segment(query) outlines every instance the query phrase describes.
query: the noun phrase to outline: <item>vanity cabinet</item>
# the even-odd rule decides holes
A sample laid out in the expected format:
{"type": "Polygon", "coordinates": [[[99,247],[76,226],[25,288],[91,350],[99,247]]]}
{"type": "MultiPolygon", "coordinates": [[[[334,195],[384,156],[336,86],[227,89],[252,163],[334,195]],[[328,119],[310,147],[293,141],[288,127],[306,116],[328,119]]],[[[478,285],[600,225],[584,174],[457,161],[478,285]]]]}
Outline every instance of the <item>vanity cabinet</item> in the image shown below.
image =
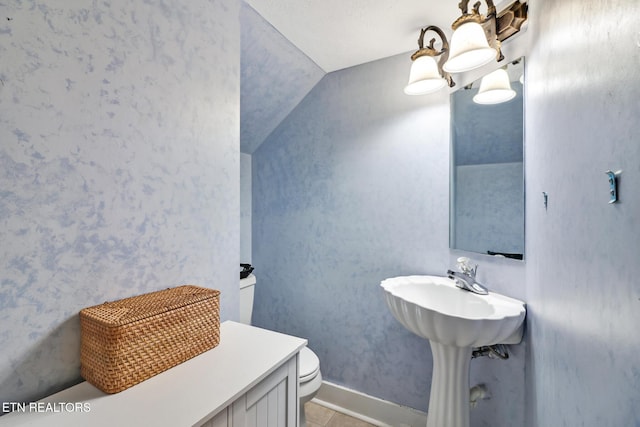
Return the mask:
{"type": "Polygon", "coordinates": [[[233,427],[297,427],[298,411],[298,384],[297,365],[295,360],[290,360],[287,364],[283,365],[276,371],[233,404],[233,427]]]}
{"type": "Polygon", "coordinates": [[[297,371],[297,364],[294,357],[284,364],[253,388],[211,419],[203,424],[202,427],[297,427],[298,412],[297,371]]]}
{"type": "Polygon", "coordinates": [[[228,321],[222,324],[220,344],[215,348],[117,394],[109,395],[84,382],[36,402],[42,405],[50,404],[70,408],[81,407],[84,411],[28,411],[19,411],[0,417],[0,426],[67,427],[102,427],[146,425],[156,427],[298,427],[298,353],[306,344],[306,340],[234,322],[228,321]]]}
{"type": "Polygon", "coordinates": [[[202,424],[202,427],[228,427],[232,426],[231,419],[229,416],[229,409],[225,408],[222,412],[218,413],[214,418],[202,424]]]}

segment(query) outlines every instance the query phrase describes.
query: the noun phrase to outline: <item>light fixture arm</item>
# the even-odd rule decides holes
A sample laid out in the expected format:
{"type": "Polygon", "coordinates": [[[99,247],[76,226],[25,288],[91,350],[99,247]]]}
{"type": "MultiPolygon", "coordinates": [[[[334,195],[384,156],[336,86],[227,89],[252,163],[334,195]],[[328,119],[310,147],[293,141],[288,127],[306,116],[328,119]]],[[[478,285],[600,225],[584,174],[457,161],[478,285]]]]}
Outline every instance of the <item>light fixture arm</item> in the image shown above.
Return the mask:
{"type": "MultiPolygon", "coordinates": [[[[424,40],[426,32],[431,31],[429,30],[433,31],[439,35],[442,41],[442,48],[438,55],[448,52],[449,48],[448,41],[445,34],[439,27],[432,25],[422,29],[418,40],[419,50],[424,49],[424,40]]],[[[435,41],[434,37],[430,42],[429,48],[435,51],[434,45],[435,41]]]]}
{"type": "MultiPolygon", "coordinates": [[[[487,17],[492,15],[496,16],[496,9],[493,0],[484,0],[487,5],[488,9],[487,13],[487,17]]],[[[463,15],[468,15],[468,5],[470,0],[461,0],[458,5],[463,15]]],[[[479,1],[474,4],[473,11],[473,15],[480,15],[479,9],[481,2],[479,1]]]]}
{"type": "Polygon", "coordinates": [[[431,25],[421,29],[421,30],[418,42],[419,49],[412,54],[411,58],[413,61],[422,56],[430,56],[432,57],[441,56],[437,63],[440,74],[447,82],[448,86],[452,87],[456,85],[449,73],[445,72],[442,67],[444,63],[448,60],[449,54],[449,44],[445,34],[438,26],[431,25]],[[429,46],[425,47],[424,44],[425,35],[428,31],[432,31],[439,35],[442,42],[442,47],[440,51],[436,51],[435,47],[434,47],[436,39],[432,38],[430,41],[429,46]]]}

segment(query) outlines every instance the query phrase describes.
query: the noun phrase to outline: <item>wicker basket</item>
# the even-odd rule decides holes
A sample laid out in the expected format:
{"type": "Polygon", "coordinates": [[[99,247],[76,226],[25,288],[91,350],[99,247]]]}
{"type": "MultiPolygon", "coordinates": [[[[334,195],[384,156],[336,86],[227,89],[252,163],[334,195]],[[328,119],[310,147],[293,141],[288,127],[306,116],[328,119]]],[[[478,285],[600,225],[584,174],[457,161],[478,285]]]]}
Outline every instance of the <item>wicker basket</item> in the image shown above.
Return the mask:
{"type": "Polygon", "coordinates": [[[116,393],[124,390],[218,345],[220,339],[219,302],[220,291],[187,285],[142,295],[83,309],[80,313],[81,335],[81,374],[84,379],[106,393],[116,393]]]}

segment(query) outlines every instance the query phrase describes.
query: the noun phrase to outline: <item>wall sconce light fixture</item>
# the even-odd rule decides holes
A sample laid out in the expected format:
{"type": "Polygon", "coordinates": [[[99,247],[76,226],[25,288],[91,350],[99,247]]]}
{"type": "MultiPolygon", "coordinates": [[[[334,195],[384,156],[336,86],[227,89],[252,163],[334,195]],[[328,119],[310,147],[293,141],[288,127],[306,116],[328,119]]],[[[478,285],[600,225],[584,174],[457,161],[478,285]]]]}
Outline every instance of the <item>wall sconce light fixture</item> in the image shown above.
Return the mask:
{"type": "Polygon", "coordinates": [[[501,51],[501,42],[517,33],[527,18],[527,5],[517,0],[498,15],[493,0],[485,0],[488,9],[486,17],[479,12],[481,1],[475,3],[471,13],[468,12],[469,0],[461,0],[459,5],[462,15],[452,23],[453,32],[451,43],[451,50],[449,58],[443,66],[444,71],[451,73],[459,73],[469,71],[480,67],[490,62],[495,58],[498,62],[504,58],[501,51]]]}
{"type": "Polygon", "coordinates": [[[501,68],[484,76],[481,81],[478,93],[473,97],[473,101],[478,104],[497,104],[509,101],[516,96],[516,92],[511,88],[509,75],[505,69],[501,68]]]}
{"type": "Polygon", "coordinates": [[[409,95],[421,95],[436,92],[448,84],[450,88],[455,85],[451,77],[447,72],[443,71],[442,66],[449,56],[449,45],[445,35],[439,27],[435,26],[429,26],[421,30],[418,42],[419,49],[411,55],[412,63],[409,81],[403,92],[409,95]],[[433,31],[438,34],[442,42],[442,48],[438,51],[434,48],[435,38],[431,39],[429,46],[425,47],[424,42],[425,33],[429,31],[433,31]],[[438,56],[440,57],[438,62],[435,61],[438,56]]]}

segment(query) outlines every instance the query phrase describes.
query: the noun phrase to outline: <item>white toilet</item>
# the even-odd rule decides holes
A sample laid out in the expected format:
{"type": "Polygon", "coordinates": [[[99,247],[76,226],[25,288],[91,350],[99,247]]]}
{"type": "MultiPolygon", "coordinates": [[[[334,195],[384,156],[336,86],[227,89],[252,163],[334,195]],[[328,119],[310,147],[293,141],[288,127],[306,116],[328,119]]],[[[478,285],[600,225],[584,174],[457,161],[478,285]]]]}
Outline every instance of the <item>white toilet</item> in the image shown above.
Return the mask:
{"type": "MultiPolygon", "coordinates": [[[[300,427],[306,427],[306,419],[304,409],[304,404],[309,401],[317,394],[322,382],[319,359],[315,353],[306,346],[300,351],[299,358],[299,396],[300,406],[299,410],[300,418],[300,427]]],[[[240,279],[240,322],[246,324],[251,324],[254,296],[254,289],[256,282],[256,275],[250,274],[246,279],[240,279]]]]}

